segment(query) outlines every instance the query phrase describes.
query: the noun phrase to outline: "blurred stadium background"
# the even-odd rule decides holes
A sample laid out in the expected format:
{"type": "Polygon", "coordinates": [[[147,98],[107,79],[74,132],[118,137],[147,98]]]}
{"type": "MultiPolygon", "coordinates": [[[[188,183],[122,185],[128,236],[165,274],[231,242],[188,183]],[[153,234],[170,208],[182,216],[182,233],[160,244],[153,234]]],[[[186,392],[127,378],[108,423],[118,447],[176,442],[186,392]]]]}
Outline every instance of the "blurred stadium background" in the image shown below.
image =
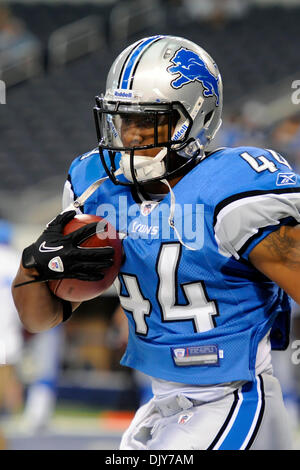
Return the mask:
{"type": "MultiPolygon", "coordinates": [[[[13,227],[12,248],[18,252],[39,234],[43,225],[60,211],[62,189],[69,165],[74,158],[97,145],[92,112],[95,95],[104,90],[106,75],[113,59],[126,45],[143,36],[160,33],[187,37],[204,47],[214,57],[222,73],[224,84],[224,123],[214,146],[257,145],[279,151],[300,169],[300,106],[297,102],[297,79],[300,83],[299,43],[300,0],[105,0],[84,1],[76,0],[25,0],[0,2],[0,78],[6,85],[6,96],[0,100],[0,216],[13,227]]],[[[0,390],[0,423],[9,449],[116,449],[122,433],[147,390],[144,379],[118,365],[126,342],[126,329],[118,313],[118,301],[112,288],[102,297],[83,304],[67,324],[46,335],[29,335],[16,325],[14,332],[20,339],[16,355],[11,360],[12,376],[4,376],[0,390]]],[[[294,423],[295,445],[299,447],[299,401],[300,383],[299,366],[292,364],[290,348],[279,360],[274,356],[276,374],[280,376],[287,405],[294,423]]],[[[294,338],[299,334],[297,309],[295,305],[294,338]]],[[[9,305],[0,297],[2,318],[9,305]]]]}

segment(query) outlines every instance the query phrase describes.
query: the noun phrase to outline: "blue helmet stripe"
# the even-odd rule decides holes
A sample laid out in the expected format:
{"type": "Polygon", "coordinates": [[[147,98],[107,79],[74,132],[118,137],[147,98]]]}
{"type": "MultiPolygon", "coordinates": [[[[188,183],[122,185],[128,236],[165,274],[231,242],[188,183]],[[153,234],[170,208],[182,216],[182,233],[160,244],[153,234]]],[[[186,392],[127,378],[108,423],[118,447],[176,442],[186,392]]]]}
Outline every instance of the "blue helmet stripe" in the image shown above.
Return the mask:
{"type": "Polygon", "coordinates": [[[123,74],[122,82],[121,87],[123,89],[128,89],[130,84],[130,78],[131,74],[135,67],[135,65],[140,55],[140,54],[147,46],[164,36],[154,36],[144,40],[139,46],[140,47],[135,48],[130,56],[129,56],[127,64],[123,74]]]}

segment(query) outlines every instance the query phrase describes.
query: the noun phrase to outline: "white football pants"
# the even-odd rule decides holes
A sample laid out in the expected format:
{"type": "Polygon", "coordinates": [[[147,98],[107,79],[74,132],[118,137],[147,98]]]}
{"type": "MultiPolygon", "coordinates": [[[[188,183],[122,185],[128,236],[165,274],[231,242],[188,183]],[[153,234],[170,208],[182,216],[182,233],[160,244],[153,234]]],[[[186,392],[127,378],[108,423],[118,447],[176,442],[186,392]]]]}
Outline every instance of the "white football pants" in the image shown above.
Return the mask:
{"type": "Polygon", "coordinates": [[[273,375],[263,374],[258,376],[254,382],[248,382],[219,400],[204,403],[188,398],[183,395],[172,396],[159,400],[154,397],[137,411],[132,423],[124,434],[120,446],[120,450],[169,450],[244,450],[248,449],[263,450],[292,450],[292,439],[286,411],[284,407],[280,385],[278,381],[273,375]]]}

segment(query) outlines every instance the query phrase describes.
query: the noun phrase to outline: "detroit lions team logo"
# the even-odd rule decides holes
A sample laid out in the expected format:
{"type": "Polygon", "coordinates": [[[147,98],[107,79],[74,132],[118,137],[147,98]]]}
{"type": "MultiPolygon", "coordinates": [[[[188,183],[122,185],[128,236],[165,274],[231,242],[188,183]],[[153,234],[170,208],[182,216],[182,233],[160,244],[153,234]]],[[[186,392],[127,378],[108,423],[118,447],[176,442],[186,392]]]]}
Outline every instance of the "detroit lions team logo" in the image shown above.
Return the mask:
{"type": "Polygon", "coordinates": [[[171,61],[174,65],[169,66],[167,70],[172,74],[177,74],[178,76],[171,82],[171,86],[176,89],[178,89],[189,83],[193,82],[197,80],[202,83],[204,89],[203,94],[205,97],[216,96],[216,105],[219,105],[218,77],[211,73],[202,59],[194,52],[188,49],[182,48],[176,52],[171,61]]]}

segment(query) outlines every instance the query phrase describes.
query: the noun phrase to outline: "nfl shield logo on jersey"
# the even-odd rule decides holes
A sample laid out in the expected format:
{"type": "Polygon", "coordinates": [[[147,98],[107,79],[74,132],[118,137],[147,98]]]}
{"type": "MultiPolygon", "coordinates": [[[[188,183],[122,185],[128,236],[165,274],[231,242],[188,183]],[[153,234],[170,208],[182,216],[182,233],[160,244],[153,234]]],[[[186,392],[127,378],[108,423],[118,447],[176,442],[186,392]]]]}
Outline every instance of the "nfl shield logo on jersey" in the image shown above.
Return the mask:
{"type": "Polygon", "coordinates": [[[188,422],[191,418],[193,415],[193,413],[187,412],[187,413],[180,415],[178,419],[178,424],[184,424],[188,422]]]}
{"type": "Polygon", "coordinates": [[[145,216],[149,215],[158,204],[158,202],[152,201],[145,201],[141,204],[141,208],[140,210],[142,215],[145,216]]]}
{"type": "Polygon", "coordinates": [[[185,355],[185,349],[183,348],[178,348],[174,349],[174,354],[176,358],[183,358],[185,355]]]}

